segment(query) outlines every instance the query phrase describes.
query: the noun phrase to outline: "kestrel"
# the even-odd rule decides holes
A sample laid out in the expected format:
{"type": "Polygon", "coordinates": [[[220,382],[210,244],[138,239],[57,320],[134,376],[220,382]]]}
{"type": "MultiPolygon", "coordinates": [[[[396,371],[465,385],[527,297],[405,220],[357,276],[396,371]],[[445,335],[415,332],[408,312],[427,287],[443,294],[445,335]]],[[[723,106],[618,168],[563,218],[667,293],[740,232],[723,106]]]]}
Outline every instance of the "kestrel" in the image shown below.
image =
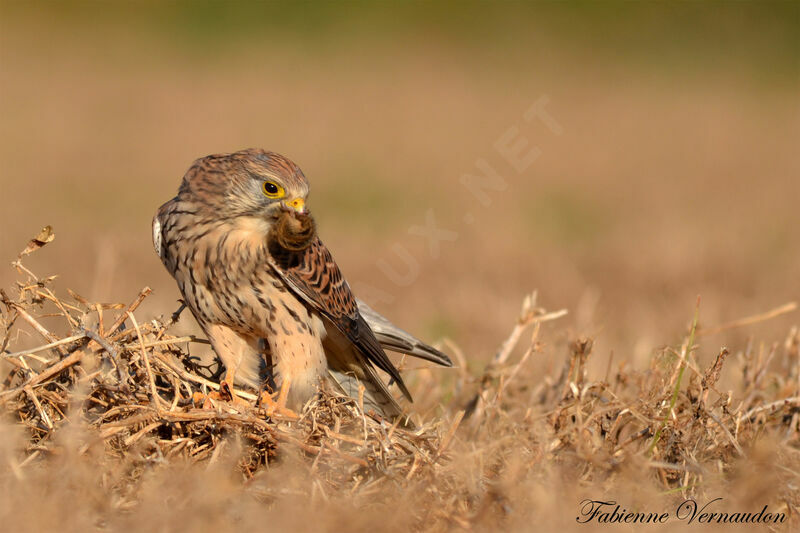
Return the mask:
{"type": "Polygon", "coordinates": [[[411,396],[399,373],[382,348],[412,355],[446,366],[453,366],[448,357],[397,327],[354,297],[350,288],[326,246],[317,235],[315,223],[305,204],[309,191],[308,181],[296,164],[281,155],[255,148],[228,154],[211,155],[197,160],[185,174],[177,195],[158,209],[153,221],[154,246],[165,267],[176,280],[185,302],[208,337],[226,371],[220,388],[232,396],[234,382],[257,389],[281,387],[281,399],[296,410],[317,393],[324,379],[347,395],[358,397],[360,383],[364,388],[364,409],[394,420],[403,412],[374,367],[384,370],[410,402],[411,396]]]}

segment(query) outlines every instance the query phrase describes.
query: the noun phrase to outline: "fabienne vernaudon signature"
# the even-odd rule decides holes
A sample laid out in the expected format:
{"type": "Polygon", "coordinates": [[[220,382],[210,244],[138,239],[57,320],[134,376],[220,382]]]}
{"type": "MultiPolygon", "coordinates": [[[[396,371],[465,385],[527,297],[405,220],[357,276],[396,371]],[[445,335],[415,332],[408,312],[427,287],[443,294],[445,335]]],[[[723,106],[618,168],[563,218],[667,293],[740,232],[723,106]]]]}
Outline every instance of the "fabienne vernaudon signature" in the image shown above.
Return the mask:
{"type": "Polygon", "coordinates": [[[664,524],[672,520],[682,521],[689,524],[729,523],[733,524],[742,523],[772,523],[777,524],[784,523],[786,516],[783,512],[768,512],[768,505],[764,505],[762,509],[756,512],[746,511],[719,511],[719,504],[724,498],[718,497],[702,505],[693,499],[687,499],[681,502],[673,512],[631,511],[621,506],[615,501],[610,501],[586,499],[581,502],[579,511],[580,515],[576,517],[576,522],[584,524],[594,523],[605,524],[637,524],[664,524]]]}

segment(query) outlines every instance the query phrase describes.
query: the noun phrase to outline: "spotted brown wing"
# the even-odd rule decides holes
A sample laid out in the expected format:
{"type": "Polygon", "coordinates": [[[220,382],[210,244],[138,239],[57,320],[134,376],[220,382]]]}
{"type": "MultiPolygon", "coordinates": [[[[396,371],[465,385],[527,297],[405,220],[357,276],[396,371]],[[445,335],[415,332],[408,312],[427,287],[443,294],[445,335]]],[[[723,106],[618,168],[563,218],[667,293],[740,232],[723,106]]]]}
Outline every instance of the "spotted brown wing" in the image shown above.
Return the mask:
{"type": "Polygon", "coordinates": [[[368,360],[387,373],[411,402],[411,396],[398,371],[381,347],[373,332],[360,313],[355,299],[339,268],[327,248],[318,237],[314,237],[309,246],[302,250],[288,250],[272,240],[268,243],[272,267],[290,288],[313,308],[329,319],[359,350],[368,360]]]}

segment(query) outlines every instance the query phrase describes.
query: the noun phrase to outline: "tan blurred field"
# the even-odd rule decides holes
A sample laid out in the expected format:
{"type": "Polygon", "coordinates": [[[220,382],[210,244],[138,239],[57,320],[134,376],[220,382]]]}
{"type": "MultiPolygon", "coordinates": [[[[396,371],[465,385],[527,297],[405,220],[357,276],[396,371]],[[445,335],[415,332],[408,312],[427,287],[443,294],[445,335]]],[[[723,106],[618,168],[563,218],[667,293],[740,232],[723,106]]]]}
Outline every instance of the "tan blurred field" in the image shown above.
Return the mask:
{"type": "MultiPolygon", "coordinates": [[[[58,274],[57,288],[70,288],[93,301],[128,302],[146,285],[154,291],[136,315],[144,319],[174,311],[179,293],[150,246],[150,219],[158,206],[175,194],[182,174],[196,157],[257,146],[285,154],[298,163],[313,184],[310,205],[322,235],[351,284],[386,315],[432,343],[447,338],[462,350],[477,376],[514,324],[523,297],[536,288],[545,308],[570,310],[566,317],[542,326],[543,351],[529,361],[531,379],[561,367],[578,335],[595,339],[588,372],[601,380],[609,361],[644,370],[661,347],[681,345],[700,295],[700,326],[709,328],[800,300],[800,10],[792,3],[600,5],[405,5],[397,11],[365,4],[304,6],[177,4],[137,9],[130,5],[2,3],[0,10],[0,258],[7,265],[43,225],[53,225],[57,239],[25,263],[40,276],[58,274]],[[487,190],[486,206],[461,183],[464,175],[477,174],[484,160],[504,178],[505,190],[487,190]],[[496,147],[504,135],[522,138],[540,154],[521,172],[496,147]],[[448,239],[429,241],[417,231],[429,216],[448,239]],[[545,105],[548,120],[524,118],[535,103],[545,105]]],[[[796,312],[700,339],[698,366],[707,368],[722,345],[741,351],[750,343],[782,343],[800,315],[796,312]]],[[[334,515],[328,528],[362,529],[374,523],[334,515]]],[[[726,369],[718,387],[722,392],[739,385],[737,374],[726,369]]],[[[0,269],[0,287],[11,288],[18,274],[9,266],[0,269]]],[[[795,419],[784,437],[797,452],[798,430],[795,419]]],[[[571,521],[578,504],[564,501],[563,520],[571,521]]],[[[181,332],[197,329],[187,313],[179,325],[181,332]]],[[[433,378],[452,380],[447,370],[433,370],[433,378]]]]}

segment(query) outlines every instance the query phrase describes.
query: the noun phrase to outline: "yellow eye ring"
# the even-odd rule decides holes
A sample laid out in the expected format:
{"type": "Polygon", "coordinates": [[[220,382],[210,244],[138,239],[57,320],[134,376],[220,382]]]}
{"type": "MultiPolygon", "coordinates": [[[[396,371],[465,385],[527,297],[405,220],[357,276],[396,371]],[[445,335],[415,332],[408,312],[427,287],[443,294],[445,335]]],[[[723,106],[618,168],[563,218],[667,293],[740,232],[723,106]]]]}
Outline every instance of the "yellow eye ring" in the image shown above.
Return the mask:
{"type": "Polygon", "coordinates": [[[269,181],[265,181],[262,185],[262,191],[267,198],[275,199],[283,197],[285,194],[284,188],[275,183],[269,181]]]}

